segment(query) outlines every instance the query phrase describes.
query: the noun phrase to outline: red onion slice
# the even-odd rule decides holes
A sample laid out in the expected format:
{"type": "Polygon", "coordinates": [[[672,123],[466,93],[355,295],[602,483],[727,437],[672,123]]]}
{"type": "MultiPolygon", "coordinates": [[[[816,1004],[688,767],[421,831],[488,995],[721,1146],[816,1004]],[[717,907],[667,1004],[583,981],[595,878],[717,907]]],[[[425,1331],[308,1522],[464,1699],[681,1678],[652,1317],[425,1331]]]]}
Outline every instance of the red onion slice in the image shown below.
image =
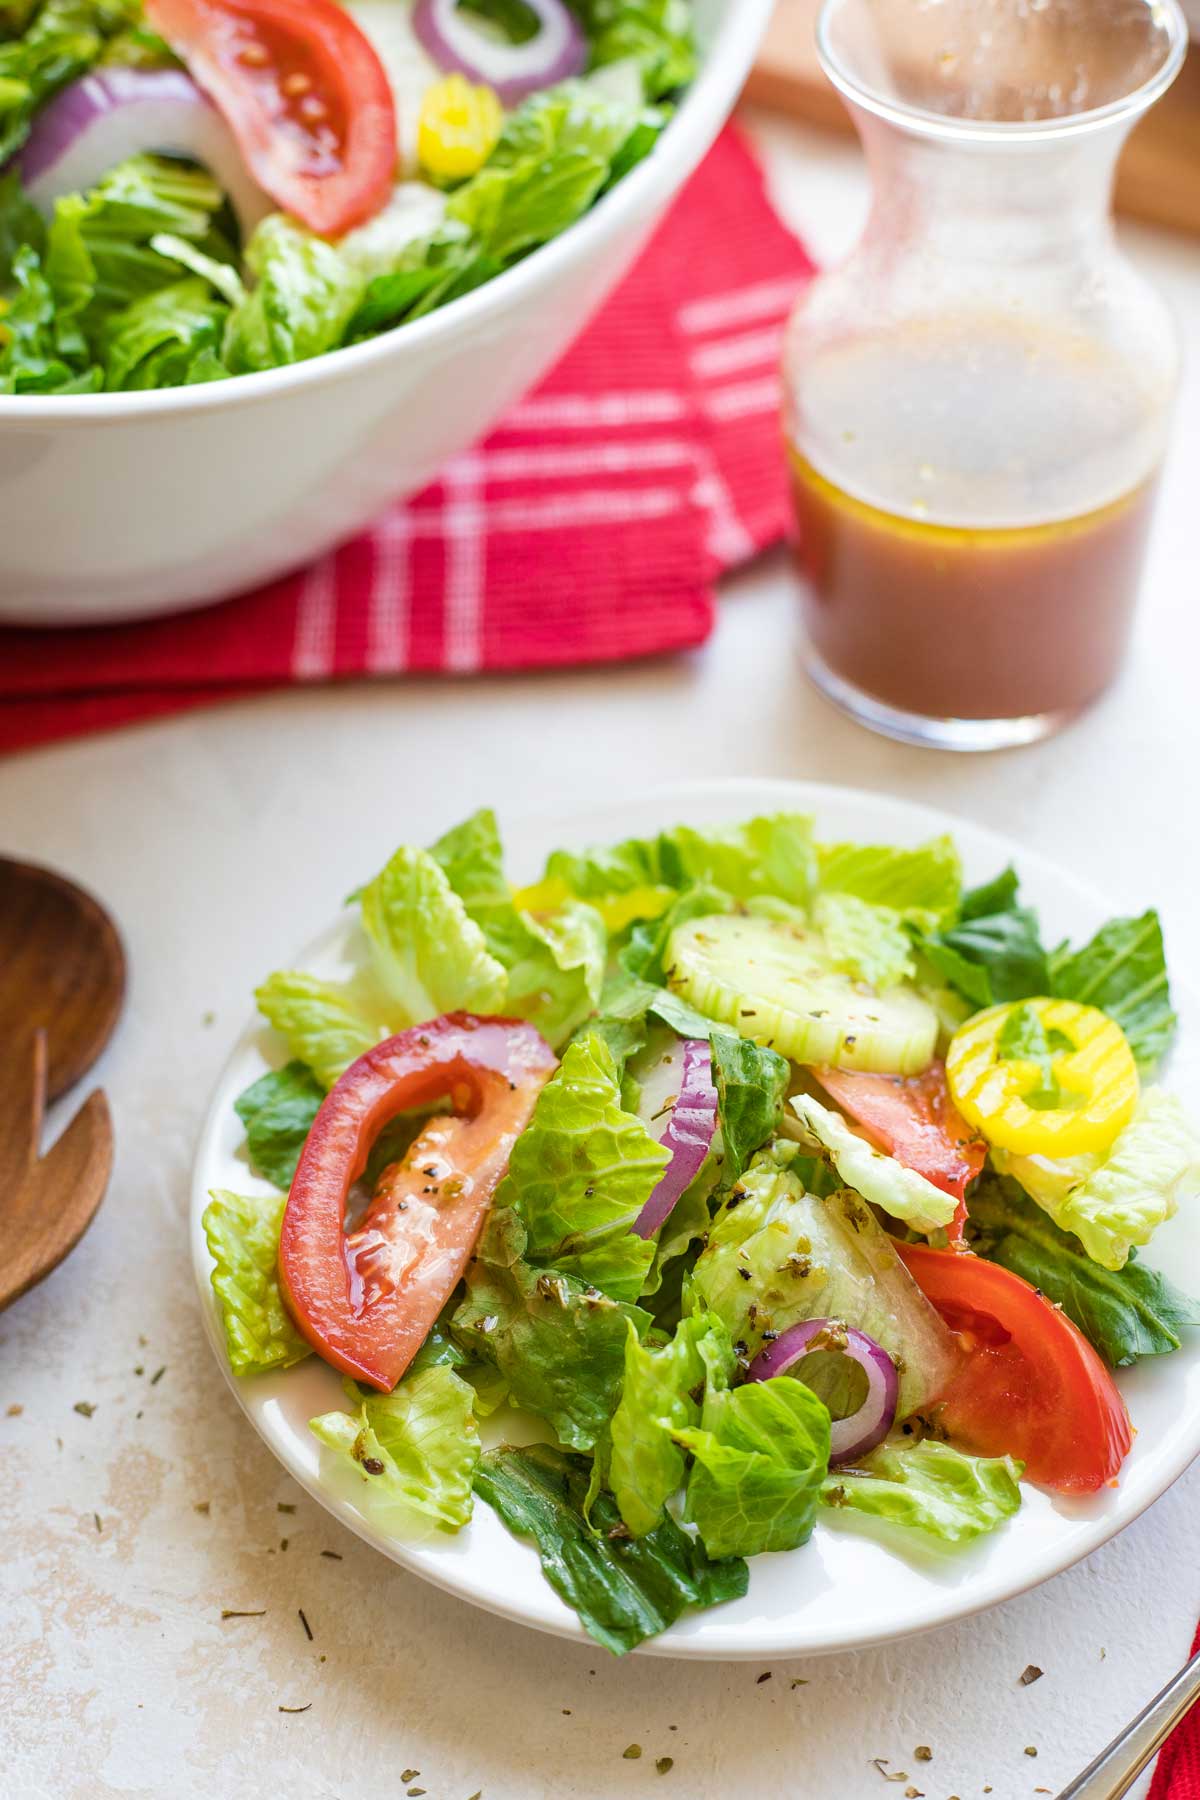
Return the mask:
{"type": "Polygon", "coordinates": [[[646,1240],[659,1230],[690,1183],[699,1172],[709,1152],[716,1129],[718,1100],[712,1077],[711,1046],[705,1039],[683,1041],[680,1090],[661,1142],[671,1153],[671,1161],[631,1229],[646,1240]]]}
{"type": "Polygon", "coordinates": [[[858,1410],[847,1418],[832,1421],[830,1465],[847,1462],[875,1448],[887,1435],[895,1419],[899,1389],[898,1373],[892,1357],[867,1334],[834,1319],[811,1319],[788,1328],[759,1354],[750,1367],[747,1380],[764,1380],[786,1373],[806,1355],[821,1349],[839,1351],[853,1359],[867,1373],[867,1395],[858,1410]]]}
{"type": "Polygon", "coordinates": [[[417,0],[412,19],[413,31],[432,59],[443,69],[459,71],[470,78],[492,86],[506,105],[514,104],[532,92],[583,72],[587,64],[588,44],[580,24],[562,0],[525,0],[539,20],[538,33],[524,44],[512,44],[493,37],[460,11],[456,0],[417,0]]]}
{"type": "Polygon", "coordinates": [[[186,73],[181,71],[114,68],[97,71],[66,86],[39,114],[17,161],[26,190],[37,208],[49,215],[57,198],[69,193],[89,191],[105,173],[133,155],[148,152],[185,156],[208,169],[229,197],[245,237],[273,205],[254,181],[223,117],[186,73]]]}

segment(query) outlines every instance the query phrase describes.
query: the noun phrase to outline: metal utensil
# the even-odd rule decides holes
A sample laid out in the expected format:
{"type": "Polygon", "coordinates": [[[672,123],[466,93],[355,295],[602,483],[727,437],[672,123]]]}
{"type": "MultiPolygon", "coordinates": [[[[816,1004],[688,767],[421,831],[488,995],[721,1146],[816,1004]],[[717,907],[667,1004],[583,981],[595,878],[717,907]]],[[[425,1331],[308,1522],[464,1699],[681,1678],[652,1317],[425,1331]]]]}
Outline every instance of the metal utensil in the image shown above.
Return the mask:
{"type": "Polygon", "coordinates": [[[1144,1709],[1074,1781],[1061,1791],[1056,1800],[1120,1800],[1150,1761],[1174,1728],[1200,1698],[1200,1653],[1196,1653],[1144,1709]]]}

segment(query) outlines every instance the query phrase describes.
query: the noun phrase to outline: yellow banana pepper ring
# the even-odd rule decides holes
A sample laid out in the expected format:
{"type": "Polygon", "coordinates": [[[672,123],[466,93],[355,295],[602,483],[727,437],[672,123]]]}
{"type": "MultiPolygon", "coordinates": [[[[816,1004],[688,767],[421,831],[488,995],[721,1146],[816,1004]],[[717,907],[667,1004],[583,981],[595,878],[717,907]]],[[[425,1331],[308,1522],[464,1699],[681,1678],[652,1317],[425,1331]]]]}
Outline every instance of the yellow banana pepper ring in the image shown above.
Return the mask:
{"type": "Polygon", "coordinates": [[[995,1146],[1016,1153],[1057,1158],[1106,1151],[1132,1117],[1139,1099],[1139,1081],[1132,1051],[1120,1027],[1102,1011],[1067,1000],[1036,998],[990,1008],[972,1017],[953,1037],[946,1060],[949,1085],[957,1110],[995,1146]]]}

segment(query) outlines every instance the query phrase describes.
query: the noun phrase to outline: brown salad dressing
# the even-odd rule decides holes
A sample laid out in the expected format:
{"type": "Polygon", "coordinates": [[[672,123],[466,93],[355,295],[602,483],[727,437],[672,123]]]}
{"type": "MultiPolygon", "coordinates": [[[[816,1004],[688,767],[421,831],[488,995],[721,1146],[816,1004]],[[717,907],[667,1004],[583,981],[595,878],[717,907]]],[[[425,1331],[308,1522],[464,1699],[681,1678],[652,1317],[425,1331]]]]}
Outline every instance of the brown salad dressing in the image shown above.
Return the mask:
{"type": "Polygon", "coordinates": [[[1022,527],[946,526],[881,510],[836,487],[793,448],[790,459],[798,532],[797,555],[806,580],[805,621],[813,649],[833,674],[889,707],[932,717],[984,719],[1073,712],[1095,699],[1114,678],[1122,659],[1131,623],[1156,486],[1153,478],[1105,507],[1075,517],[1022,527]]]}

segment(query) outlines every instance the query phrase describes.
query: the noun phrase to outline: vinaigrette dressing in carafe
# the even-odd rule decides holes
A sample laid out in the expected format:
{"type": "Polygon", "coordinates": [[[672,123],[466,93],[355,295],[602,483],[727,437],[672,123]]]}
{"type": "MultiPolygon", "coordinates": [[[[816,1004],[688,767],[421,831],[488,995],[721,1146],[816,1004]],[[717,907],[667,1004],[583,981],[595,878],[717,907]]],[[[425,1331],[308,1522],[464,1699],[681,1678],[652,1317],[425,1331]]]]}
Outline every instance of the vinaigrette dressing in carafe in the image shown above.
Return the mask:
{"type": "Polygon", "coordinates": [[[1091,702],[1112,681],[1126,644],[1178,368],[1174,331],[1160,300],[1116,250],[1107,209],[1114,157],[1129,123],[1170,81],[1187,35],[1171,9],[1123,0],[1048,0],[1030,13],[1001,0],[914,9],[909,0],[827,0],[820,33],[824,62],[849,99],[871,164],[874,206],[862,241],[847,263],[813,283],[790,324],[784,359],[785,409],[812,676],[864,723],[919,742],[983,749],[1041,736],[1091,702]],[[1108,19],[1103,68],[1084,75],[1100,15],[1108,19]],[[1007,23],[1010,36],[978,56],[984,21],[1007,23]],[[1030,76],[1053,64],[1075,71],[1072,87],[1030,76]],[[1098,103],[1086,113],[1070,110],[1072,96],[1098,103]]]}

